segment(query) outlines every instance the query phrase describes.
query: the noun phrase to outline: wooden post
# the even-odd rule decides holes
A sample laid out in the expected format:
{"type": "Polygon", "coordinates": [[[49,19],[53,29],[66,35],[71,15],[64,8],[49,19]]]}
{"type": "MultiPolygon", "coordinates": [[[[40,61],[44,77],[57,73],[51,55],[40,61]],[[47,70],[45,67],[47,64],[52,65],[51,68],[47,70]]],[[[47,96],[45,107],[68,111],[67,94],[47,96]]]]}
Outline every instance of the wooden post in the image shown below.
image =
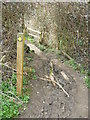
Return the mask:
{"type": "Polygon", "coordinates": [[[18,33],[17,36],[17,95],[21,95],[22,94],[23,80],[23,66],[24,52],[24,39],[25,41],[24,34],[22,33],[18,33]]]}

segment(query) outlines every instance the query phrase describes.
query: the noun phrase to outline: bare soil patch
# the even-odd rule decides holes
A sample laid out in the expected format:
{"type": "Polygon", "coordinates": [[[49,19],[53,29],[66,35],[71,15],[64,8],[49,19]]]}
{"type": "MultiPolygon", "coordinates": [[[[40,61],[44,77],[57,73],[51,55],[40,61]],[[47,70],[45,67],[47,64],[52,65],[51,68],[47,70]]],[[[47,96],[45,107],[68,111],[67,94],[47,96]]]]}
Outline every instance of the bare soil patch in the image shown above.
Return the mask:
{"type": "Polygon", "coordinates": [[[42,56],[39,55],[38,56],[36,52],[34,53],[30,53],[30,56],[33,57],[33,61],[30,62],[28,66],[33,66],[34,69],[35,67],[36,72],[37,80],[30,80],[29,85],[27,85],[31,88],[30,95],[30,100],[27,106],[27,109],[18,117],[21,118],[87,118],[88,116],[88,89],[87,89],[82,76],[71,68],[72,67],[68,67],[65,65],[58,59],[56,57],[54,54],[50,53],[46,55],[45,56],[44,52],[42,56]],[[58,79],[60,83],[68,93],[69,93],[70,97],[67,97],[62,90],[58,86],[54,87],[53,86],[51,82],[41,80],[40,78],[44,78],[45,75],[49,75],[50,69],[50,63],[51,59],[53,61],[54,69],[54,73],[55,75],[58,79]],[[70,81],[66,81],[63,76],[62,77],[61,71],[64,71],[67,76],[68,76],[69,80],[70,81]],[[44,58],[43,60],[43,56],[44,54],[44,58]]]}

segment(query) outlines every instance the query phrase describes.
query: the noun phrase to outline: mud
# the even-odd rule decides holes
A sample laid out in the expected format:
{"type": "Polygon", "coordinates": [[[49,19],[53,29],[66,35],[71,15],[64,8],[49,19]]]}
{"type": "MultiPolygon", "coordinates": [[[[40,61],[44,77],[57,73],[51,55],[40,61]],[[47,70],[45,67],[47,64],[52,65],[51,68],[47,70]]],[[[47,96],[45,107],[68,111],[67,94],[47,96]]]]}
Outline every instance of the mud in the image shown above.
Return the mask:
{"type": "Polygon", "coordinates": [[[47,54],[46,57],[48,59],[43,59],[43,58],[34,53],[32,54],[34,55],[29,54],[33,57],[33,61],[31,61],[30,65],[31,65],[35,68],[36,72],[37,80],[30,80],[29,85],[30,89],[31,87],[30,95],[30,99],[26,110],[18,117],[21,118],[87,118],[88,116],[88,89],[87,89],[82,76],[71,68],[72,67],[68,67],[62,63],[59,59],[57,59],[55,55],[51,53],[47,54]],[[54,73],[57,78],[59,82],[68,93],[69,93],[70,97],[67,97],[63,91],[57,85],[55,88],[51,82],[41,80],[40,78],[44,78],[46,76],[44,75],[49,75],[50,69],[50,63],[51,59],[53,61],[54,69],[54,73]],[[61,71],[64,71],[67,76],[68,76],[69,80],[70,81],[66,81],[61,74],[61,71]]]}

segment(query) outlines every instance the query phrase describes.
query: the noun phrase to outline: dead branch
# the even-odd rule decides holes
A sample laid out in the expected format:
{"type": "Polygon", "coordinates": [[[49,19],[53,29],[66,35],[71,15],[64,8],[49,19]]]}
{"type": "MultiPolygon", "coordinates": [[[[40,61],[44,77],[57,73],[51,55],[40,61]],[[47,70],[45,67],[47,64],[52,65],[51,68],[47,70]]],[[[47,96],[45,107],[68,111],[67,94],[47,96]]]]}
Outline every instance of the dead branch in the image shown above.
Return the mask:
{"type": "MultiPolygon", "coordinates": [[[[65,94],[69,97],[69,95],[65,89],[57,82],[54,80],[53,82],[58,85],[60,89],[61,88],[65,94]]],[[[49,78],[50,77],[46,78],[40,78],[39,76],[39,79],[46,81],[52,82],[49,78]]]]}
{"type": "MultiPolygon", "coordinates": [[[[58,82],[54,81],[63,91],[69,98],[69,94],[67,92],[58,82]]],[[[55,79],[57,79],[56,77],[55,79]]]]}

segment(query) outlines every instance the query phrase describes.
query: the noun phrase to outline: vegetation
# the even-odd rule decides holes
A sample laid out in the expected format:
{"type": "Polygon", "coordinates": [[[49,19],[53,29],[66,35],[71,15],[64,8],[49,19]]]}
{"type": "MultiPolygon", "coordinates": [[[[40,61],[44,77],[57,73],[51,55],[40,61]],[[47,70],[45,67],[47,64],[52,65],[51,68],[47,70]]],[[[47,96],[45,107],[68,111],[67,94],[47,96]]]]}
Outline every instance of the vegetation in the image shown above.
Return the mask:
{"type": "Polygon", "coordinates": [[[32,38],[31,38],[27,33],[25,37],[26,39],[27,40],[31,42],[29,43],[35,43],[35,40],[32,38]]]}
{"type": "Polygon", "coordinates": [[[0,93],[0,101],[2,109],[1,109],[0,113],[0,117],[5,118],[10,118],[15,117],[19,115],[19,111],[23,104],[24,104],[24,107],[27,102],[28,104],[29,97],[29,93],[27,93],[27,89],[26,84],[27,86],[28,82],[25,76],[23,78],[23,93],[25,93],[20,96],[17,96],[16,87],[16,73],[13,73],[11,79],[9,79],[6,81],[2,81],[2,87],[0,91],[1,95],[0,93]]]}
{"type": "Polygon", "coordinates": [[[90,76],[88,75],[86,75],[85,78],[85,82],[88,88],[90,89],[90,76]]]}
{"type": "Polygon", "coordinates": [[[86,72],[85,68],[84,68],[80,65],[77,64],[73,58],[72,60],[66,61],[65,60],[65,64],[70,64],[68,65],[73,66],[71,67],[75,70],[79,70],[81,74],[84,74],[85,76],[85,78],[84,79],[86,84],[89,89],[90,87],[90,79],[89,74],[90,76],[88,69],[86,72]]]}
{"type": "MultiPolygon", "coordinates": [[[[66,62],[64,58],[65,63],[70,65],[72,66],[74,70],[78,70],[82,74],[84,74],[85,78],[85,82],[88,88],[90,88],[90,71],[87,71],[88,57],[88,29],[87,31],[88,25],[88,5],[85,3],[79,2],[81,3],[75,3],[71,2],[71,3],[66,2],[66,3],[61,2],[53,3],[48,3],[48,2],[44,4],[38,2],[36,3],[18,2],[18,4],[15,2],[9,2],[7,3],[3,2],[2,5],[2,35],[2,39],[1,46],[3,42],[3,44],[2,51],[0,47],[2,55],[6,57],[2,60],[0,60],[0,65],[2,61],[2,71],[0,71],[2,74],[2,81],[0,91],[0,101],[2,105],[2,109],[0,112],[0,117],[7,118],[12,118],[18,116],[21,110],[23,104],[25,106],[29,99],[30,94],[29,96],[30,91],[28,87],[28,81],[31,79],[36,80],[37,78],[35,69],[27,64],[33,62],[33,60],[31,56],[27,56],[25,61],[24,62],[24,66],[23,87],[23,93],[21,96],[17,96],[16,87],[16,73],[11,71],[14,70],[15,72],[16,67],[17,47],[17,33],[21,32],[22,34],[26,27],[36,28],[32,32],[36,30],[41,34],[41,44],[35,42],[34,37],[31,37],[28,33],[25,35],[25,39],[29,41],[29,42],[33,44],[37,44],[38,48],[46,53],[51,52],[51,55],[54,51],[55,52],[58,59],[62,56],[62,51],[64,51],[74,59],[67,61],[66,62]],[[78,63],[78,60],[80,64],[76,64],[78,63]]],[[[32,52],[29,47],[28,48],[25,44],[24,49],[25,55],[32,52]]],[[[37,41],[39,41],[38,37],[37,36],[37,41]]]]}

